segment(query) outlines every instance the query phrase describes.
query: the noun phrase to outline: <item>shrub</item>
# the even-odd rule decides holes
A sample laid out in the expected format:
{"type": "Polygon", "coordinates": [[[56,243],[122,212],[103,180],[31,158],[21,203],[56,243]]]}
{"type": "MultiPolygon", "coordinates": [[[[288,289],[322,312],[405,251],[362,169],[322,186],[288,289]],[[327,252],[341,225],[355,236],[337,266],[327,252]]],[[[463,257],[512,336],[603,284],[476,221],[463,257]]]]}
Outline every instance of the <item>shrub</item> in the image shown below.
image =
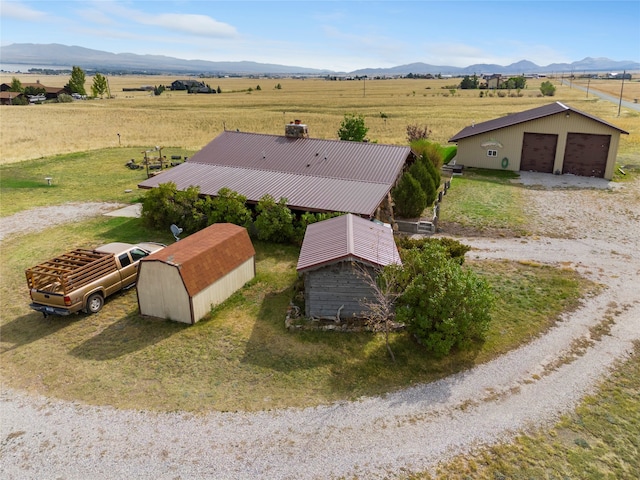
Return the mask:
{"type": "Polygon", "coordinates": [[[419,162],[422,163],[433,180],[434,185],[436,193],[441,183],[441,177],[440,170],[442,163],[442,157],[438,145],[434,144],[420,157],[419,162]]]}
{"type": "Polygon", "coordinates": [[[556,88],[550,81],[541,82],[540,91],[543,96],[554,96],[555,94],[556,88]]]}
{"type": "Polygon", "coordinates": [[[168,229],[172,223],[180,226],[188,234],[193,233],[205,227],[207,223],[206,215],[196,208],[199,198],[199,187],[192,186],[183,191],[178,191],[174,182],[169,182],[152,189],[145,194],[142,204],[142,220],[148,227],[159,229],[168,229]]]}
{"type": "Polygon", "coordinates": [[[461,265],[464,263],[465,254],[470,251],[471,247],[454,239],[446,237],[432,237],[414,238],[403,236],[397,236],[395,237],[396,244],[400,250],[406,250],[415,249],[420,250],[424,249],[426,245],[433,244],[437,244],[444,248],[446,255],[461,265]]]}
{"type": "Polygon", "coordinates": [[[415,123],[411,125],[407,125],[406,129],[408,142],[411,146],[415,142],[423,140],[427,140],[431,132],[426,124],[423,128],[415,123]]]}
{"type": "Polygon", "coordinates": [[[256,218],[254,223],[257,233],[257,237],[261,240],[270,241],[278,243],[285,243],[289,242],[294,238],[293,215],[291,211],[286,205],[286,198],[281,198],[277,203],[272,196],[267,194],[261,198],[256,207],[256,218]]]}
{"type": "Polygon", "coordinates": [[[369,129],[365,125],[365,120],[363,115],[349,114],[345,114],[343,120],[337,133],[339,140],[363,142],[369,129]]]}
{"type": "Polygon", "coordinates": [[[424,161],[419,160],[410,167],[408,171],[419,183],[426,196],[426,206],[432,205],[437,197],[437,191],[435,181],[432,174],[429,170],[426,164],[429,164],[428,160],[424,161]]]}
{"type": "Polygon", "coordinates": [[[73,98],[72,96],[68,94],[63,93],[58,95],[57,100],[58,103],[69,103],[73,102],[73,98]]]}
{"type": "Polygon", "coordinates": [[[470,348],[474,342],[482,340],[488,328],[493,297],[486,281],[478,277],[470,270],[465,270],[455,261],[448,257],[444,247],[433,243],[426,243],[422,249],[412,249],[403,251],[403,272],[399,286],[402,292],[396,304],[396,318],[407,325],[407,329],[426,350],[439,358],[446,356],[453,349],[465,350],[470,348]]]}
{"type": "Polygon", "coordinates": [[[222,188],[217,192],[217,196],[213,198],[209,197],[199,200],[199,206],[207,217],[207,224],[210,225],[214,223],[232,223],[247,228],[250,226],[252,217],[251,212],[246,205],[246,198],[238,193],[227,188],[222,188]]]}
{"type": "Polygon", "coordinates": [[[394,202],[397,215],[407,218],[417,217],[421,215],[427,205],[427,200],[426,195],[419,183],[408,171],[401,178],[397,185],[392,191],[392,195],[394,202]]]}

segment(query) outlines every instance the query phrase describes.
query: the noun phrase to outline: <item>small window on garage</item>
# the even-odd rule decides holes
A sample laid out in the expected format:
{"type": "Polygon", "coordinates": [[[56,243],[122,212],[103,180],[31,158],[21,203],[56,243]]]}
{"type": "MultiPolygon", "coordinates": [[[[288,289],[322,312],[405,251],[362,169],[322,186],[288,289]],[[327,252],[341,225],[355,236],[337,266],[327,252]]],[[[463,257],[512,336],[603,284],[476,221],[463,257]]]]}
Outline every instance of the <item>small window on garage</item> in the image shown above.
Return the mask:
{"type": "Polygon", "coordinates": [[[497,150],[487,150],[487,156],[492,157],[497,157],[497,150]]]}

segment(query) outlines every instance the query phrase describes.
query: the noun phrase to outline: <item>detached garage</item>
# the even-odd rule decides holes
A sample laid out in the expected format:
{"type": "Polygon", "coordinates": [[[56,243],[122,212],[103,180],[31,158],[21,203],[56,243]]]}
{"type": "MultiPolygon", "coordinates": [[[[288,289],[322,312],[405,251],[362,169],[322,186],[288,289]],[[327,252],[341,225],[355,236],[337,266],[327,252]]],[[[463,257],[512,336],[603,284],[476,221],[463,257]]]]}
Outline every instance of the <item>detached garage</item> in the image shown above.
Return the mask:
{"type": "Polygon", "coordinates": [[[225,223],[212,225],[140,260],[137,287],[139,308],[142,315],[147,315],[185,323],[194,324],[210,312],[212,307],[222,302],[255,276],[255,251],[246,229],[232,224],[225,223]]]}
{"type": "Polygon", "coordinates": [[[448,141],[458,143],[456,164],[471,167],[575,175],[611,179],[614,171],[620,135],[629,133],[598,118],[567,106],[559,102],[470,126],[465,128],[448,141]]]}

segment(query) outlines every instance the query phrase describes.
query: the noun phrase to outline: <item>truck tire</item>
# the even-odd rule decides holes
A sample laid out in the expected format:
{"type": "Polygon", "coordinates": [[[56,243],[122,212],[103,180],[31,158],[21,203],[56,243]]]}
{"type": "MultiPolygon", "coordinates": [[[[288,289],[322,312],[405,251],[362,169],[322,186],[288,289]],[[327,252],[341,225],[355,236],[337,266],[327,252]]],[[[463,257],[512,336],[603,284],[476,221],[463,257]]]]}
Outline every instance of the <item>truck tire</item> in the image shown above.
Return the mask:
{"type": "Polygon", "coordinates": [[[104,299],[100,293],[95,293],[90,295],[87,301],[86,306],[86,312],[92,314],[98,313],[104,305],[104,299]]]}

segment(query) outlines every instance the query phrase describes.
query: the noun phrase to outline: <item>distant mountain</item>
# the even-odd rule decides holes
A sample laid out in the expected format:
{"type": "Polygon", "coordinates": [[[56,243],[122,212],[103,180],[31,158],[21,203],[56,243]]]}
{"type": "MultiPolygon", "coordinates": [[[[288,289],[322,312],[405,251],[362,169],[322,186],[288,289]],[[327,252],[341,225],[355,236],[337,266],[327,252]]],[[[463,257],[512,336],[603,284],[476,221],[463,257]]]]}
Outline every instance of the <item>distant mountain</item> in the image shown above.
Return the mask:
{"type": "MultiPolygon", "coordinates": [[[[14,44],[0,47],[0,57],[2,64],[38,65],[43,67],[52,66],[68,66],[77,65],[88,71],[161,74],[220,74],[257,75],[262,74],[285,75],[324,75],[345,73],[326,70],[245,61],[229,62],[215,62],[200,60],[186,60],[160,55],[141,55],[126,53],[117,54],[75,46],[69,46],[58,44],[14,44]]],[[[640,70],[640,63],[631,61],[616,61],[605,58],[587,58],[571,63],[554,64],[539,66],[529,61],[524,60],[505,66],[493,64],[476,64],[465,67],[438,66],[421,63],[414,63],[387,68],[369,68],[352,71],[348,75],[391,76],[412,74],[432,74],[465,75],[498,73],[508,75],[562,72],[595,72],[608,71],[615,72],[640,70]]]]}
{"type": "Polygon", "coordinates": [[[440,74],[457,75],[490,74],[496,73],[508,75],[531,74],[562,72],[598,72],[607,71],[616,72],[640,70],[640,63],[629,61],[616,61],[605,58],[594,58],[588,57],[582,60],[572,63],[552,64],[545,66],[539,66],[532,62],[524,60],[505,66],[494,64],[476,64],[465,67],[443,66],[438,66],[422,63],[414,63],[388,68],[369,68],[357,70],[350,73],[354,75],[385,75],[430,74],[435,75],[440,74]]]}
{"type": "Polygon", "coordinates": [[[230,62],[214,62],[199,60],[186,60],[160,55],[140,55],[127,53],[117,54],[75,46],[69,46],[58,44],[13,44],[6,46],[0,47],[0,57],[2,64],[13,64],[36,65],[44,67],[51,66],[71,66],[76,65],[86,70],[135,72],[143,72],[155,74],[165,73],[206,74],[299,74],[314,75],[330,73],[330,70],[323,70],[292,66],[287,66],[246,61],[230,62]]]}

